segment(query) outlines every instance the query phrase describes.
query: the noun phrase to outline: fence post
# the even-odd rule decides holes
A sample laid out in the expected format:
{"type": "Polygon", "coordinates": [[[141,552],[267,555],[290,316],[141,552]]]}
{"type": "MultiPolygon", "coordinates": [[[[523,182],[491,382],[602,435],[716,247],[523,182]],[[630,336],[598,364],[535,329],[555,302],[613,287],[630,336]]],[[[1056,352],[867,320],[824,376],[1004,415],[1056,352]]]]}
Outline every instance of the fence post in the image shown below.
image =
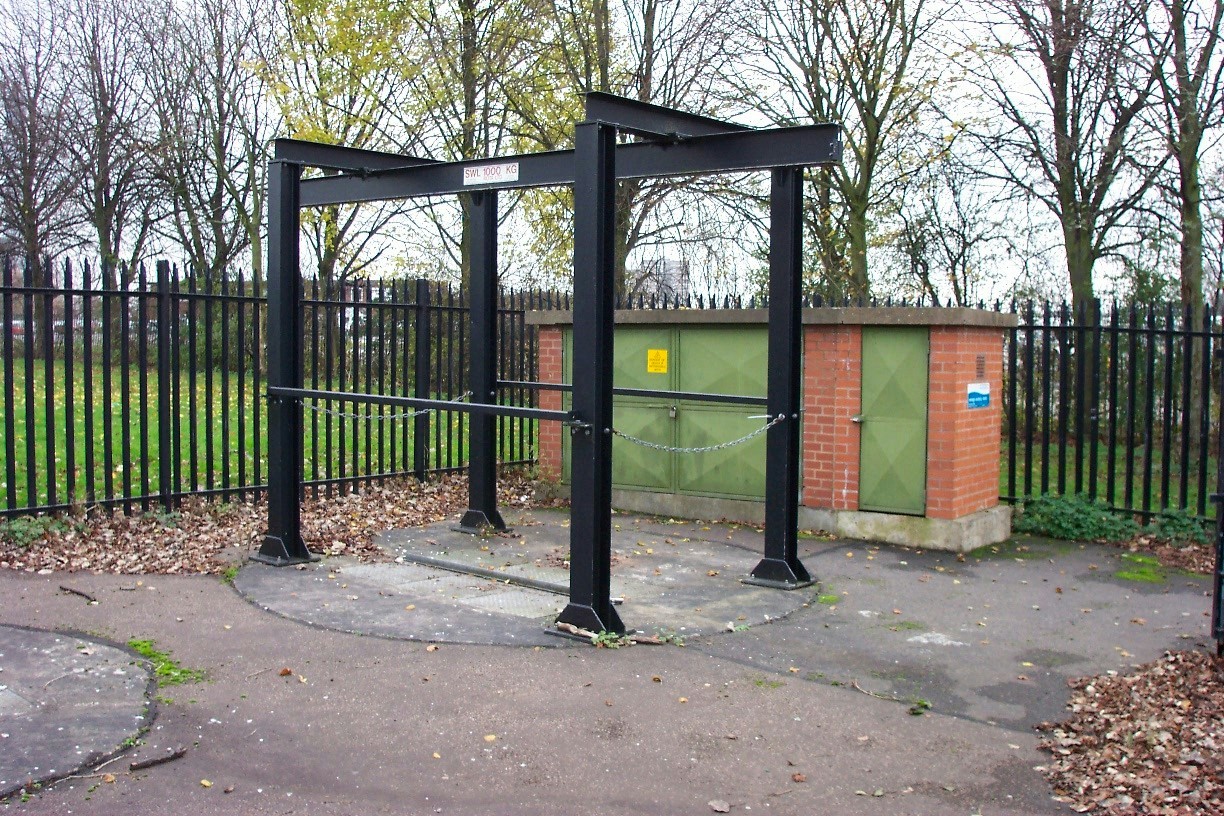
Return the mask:
{"type": "Polygon", "coordinates": [[[170,329],[173,318],[170,291],[170,263],[165,260],[159,260],[156,267],[157,275],[157,323],[158,329],[157,350],[158,391],[159,494],[163,510],[168,513],[173,509],[174,501],[173,493],[172,422],[172,391],[171,340],[170,329]]]}
{"type": "MultiPolygon", "coordinates": [[[[1217,475],[1216,492],[1210,498],[1215,504],[1216,526],[1216,544],[1213,574],[1212,635],[1217,643],[1217,656],[1224,656],[1224,374],[1222,374],[1218,405],[1219,423],[1217,427],[1217,475]]],[[[1224,350],[1216,349],[1216,356],[1224,362],[1224,350]]],[[[1206,395],[1211,394],[1210,381],[1204,384],[1206,395]]]]}
{"type": "MultiPolygon", "coordinates": [[[[431,334],[429,323],[429,290],[428,281],[424,279],[416,279],[414,350],[415,373],[414,378],[414,398],[427,399],[430,395],[430,367],[429,363],[431,334]]],[[[413,451],[414,475],[420,481],[425,481],[427,474],[427,460],[429,425],[429,414],[417,414],[413,419],[413,451]]]]}

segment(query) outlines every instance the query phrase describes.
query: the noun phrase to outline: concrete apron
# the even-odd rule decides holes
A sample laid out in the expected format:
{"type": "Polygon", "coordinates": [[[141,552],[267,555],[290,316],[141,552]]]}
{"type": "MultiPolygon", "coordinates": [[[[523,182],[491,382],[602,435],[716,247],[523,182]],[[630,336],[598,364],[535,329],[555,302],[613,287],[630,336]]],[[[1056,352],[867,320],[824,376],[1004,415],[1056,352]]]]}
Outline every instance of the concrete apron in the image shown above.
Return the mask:
{"type": "MultiPolygon", "coordinates": [[[[474,536],[455,530],[453,521],[381,534],[378,541],[396,560],[392,563],[364,564],[340,557],[290,570],[250,564],[235,578],[236,589],[258,606],[296,620],[343,631],[413,640],[474,644],[561,647],[573,642],[556,636],[553,622],[567,601],[569,517],[564,511],[529,511],[506,516],[512,532],[474,536]]],[[[740,583],[760,560],[761,534],[750,527],[618,515],[614,515],[612,593],[627,627],[640,633],[684,639],[745,629],[784,618],[811,603],[815,588],[784,592],[740,583]]]]}
{"type": "Polygon", "coordinates": [[[148,694],[152,686],[147,663],[129,652],[87,637],[64,632],[48,632],[19,627],[0,626],[0,799],[26,786],[58,779],[94,766],[125,749],[127,742],[150,725],[148,694]]]}

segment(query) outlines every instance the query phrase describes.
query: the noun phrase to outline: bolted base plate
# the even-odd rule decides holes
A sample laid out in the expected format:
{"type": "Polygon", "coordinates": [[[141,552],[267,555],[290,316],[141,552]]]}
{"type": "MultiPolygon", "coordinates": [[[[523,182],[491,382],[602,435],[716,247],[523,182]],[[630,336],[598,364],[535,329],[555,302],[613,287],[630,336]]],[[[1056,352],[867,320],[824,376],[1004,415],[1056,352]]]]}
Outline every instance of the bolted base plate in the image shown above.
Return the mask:
{"type": "Polygon", "coordinates": [[[812,585],[815,581],[802,563],[796,558],[792,561],[780,559],[764,558],[758,564],[747,578],[741,579],[743,583],[790,590],[812,585]]]}
{"type": "Polygon", "coordinates": [[[740,579],[740,583],[744,584],[784,590],[795,590],[815,585],[817,582],[814,578],[796,582],[781,581],[763,578],[757,578],[750,575],[740,579]]]}
{"type": "Polygon", "coordinates": [[[619,634],[626,634],[626,629],[617,612],[610,604],[602,617],[593,607],[571,603],[557,617],[556,622],[570,624],[577,627],[598,633],[607,631],[619,634]]]}
{"type": "Polygon", "coordinates": [[[309,552],[300,538],[291,550],[280,537],[272,536],[265,536],[263,543],[258,553],[251,555],[250,560],[278,567],[321,561],[321,555],[309,552]]]}
{"type": "Polygon", "coordinates": [[[492,511],[492,518],[485,512],[480,510],[468,509],[461,518],[459,525],[452,529],[471,535],[481,535],[491,531],[502,532],[510,531],[497,509],[492,511]]]}

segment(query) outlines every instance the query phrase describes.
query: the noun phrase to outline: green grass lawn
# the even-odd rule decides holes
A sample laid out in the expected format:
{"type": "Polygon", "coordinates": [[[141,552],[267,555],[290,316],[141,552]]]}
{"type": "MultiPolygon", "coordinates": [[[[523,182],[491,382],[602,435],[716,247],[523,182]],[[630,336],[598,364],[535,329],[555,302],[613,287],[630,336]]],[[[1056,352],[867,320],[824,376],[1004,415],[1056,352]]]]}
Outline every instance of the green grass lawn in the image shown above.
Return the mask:
{"type": "MultiPolygon", "coordinates": [[[[111,368],[108,384],[102,366],[85,370],[79,363],[73,366],[71,388],[61,360],[56,360],[49,390],[42,361],[37,360],[28,384],[34,416],[27,422],[27,377],[20,359],[9,383],[0,368],[0,386],[14,394],[14,414],[0,424],[0,506],[17,508],[157,493],[161,490],[159,392],[157,370],[148,370],[143,400],[139,368],[129,367],[125,383],[121,367],[111,368]],[[86,468],[86,415],[92,422],[92,468],[86,468]],[[14,447],[12,486],[7,482],[9,433],[14,447]],[[69,473],[67,420],[71,419],[74,457],[69,473]],[[88,406],[84,397],[88,379],[92,394],[88,406]],[[49,479],[48,444],[54,473],[49,479]],[[49,496],[48,481],[56,487],[49,496]],[[33,471],[27,463],[32,453],[33,471]]],[[[262,483],[267,481],[267,419],[262,380],[257,394],[250,371],[245,373],[240,394],[238,373],[216,370],[179,375],[172,413],[172,467],[177,466],[177,488],[187,492],[262,483]]],[[[356,420],[305,411],[304,476],[311,481],[413,469],[412,420],[376,420],[404,413],[409,409],[332,403],[330,409],[363,416],[356,420]]],[[[466,462],[467,417],[463,414],[430,412],[428,467],[460,466],[466,462]]],[[[503,420],[502,460],[530,456],[534,448],[534,427],[526,422],[520,446],[518,421],[503,420]]]]}

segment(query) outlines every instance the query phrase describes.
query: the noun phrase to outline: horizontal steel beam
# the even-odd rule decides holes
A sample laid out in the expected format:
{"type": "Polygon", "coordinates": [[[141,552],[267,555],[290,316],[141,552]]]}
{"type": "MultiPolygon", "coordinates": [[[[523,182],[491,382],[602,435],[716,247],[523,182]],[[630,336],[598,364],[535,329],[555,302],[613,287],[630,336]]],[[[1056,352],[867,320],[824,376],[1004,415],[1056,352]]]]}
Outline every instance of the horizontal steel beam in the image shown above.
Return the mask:
{"type": "Polygon", "coordinates": [[[624,129],[687,137],[739,131],[753,130],[745,126],[708,117],[689,113],[602,92],[590,92],[585,95],[586,120],[614,123],[624,129]]]}
{"type": "MultiPolygon", "coordinates": [[[[614,387],[612,392],[618,396],[643,397],[744,405],[749,406],[762,406],[767,404],[766,398],[746,395],[737,395],[716,393],[676,391],[614,387]]],[[[535,390],[572,391],[572,384],[527,381],[498,381],[499,388],[521,388],[535,390]]]]}
{"type": "Polygon", "coordinates": [[[365,172],[392,169],[439,163],[434,160],[380,151],[369,150],[288,138],[277,138],[274,143],[274,159],[317,168],[356,172],[365,172]]]}
{"type": "Polygon", "coordinates": [[[565,422],[573,422],[574,418],[570,412],[534,408],[448,400],[438,400],[375,394],[280,387],[267,387],[268,396],[296,400],[310,399],[387,405],[457,411],[465,413],[486,414],[565,422]]]}
{"type": "MultiPolygon", "coordinates": [[[[735,172],[783,167],[839,163],[842,155],[841,127],[833,123],[785,128],[704,135],[674,143],[645,143],[621,144],[616,147],[616,175],[618,179],[735,172]]],[[[575,177],[574,152],[568,150],[511,156],[488,160],[469,160],[387,170],[362,176],[346,175],[309,179],[301,182],[301,203],[302,207],[460,193],[480,190],[572,185],[575,177]],[[513,180],[473,184],[472,177],[497,177],[493,170],[501,167],[504,178],[513,164],[513,180]]]]}

